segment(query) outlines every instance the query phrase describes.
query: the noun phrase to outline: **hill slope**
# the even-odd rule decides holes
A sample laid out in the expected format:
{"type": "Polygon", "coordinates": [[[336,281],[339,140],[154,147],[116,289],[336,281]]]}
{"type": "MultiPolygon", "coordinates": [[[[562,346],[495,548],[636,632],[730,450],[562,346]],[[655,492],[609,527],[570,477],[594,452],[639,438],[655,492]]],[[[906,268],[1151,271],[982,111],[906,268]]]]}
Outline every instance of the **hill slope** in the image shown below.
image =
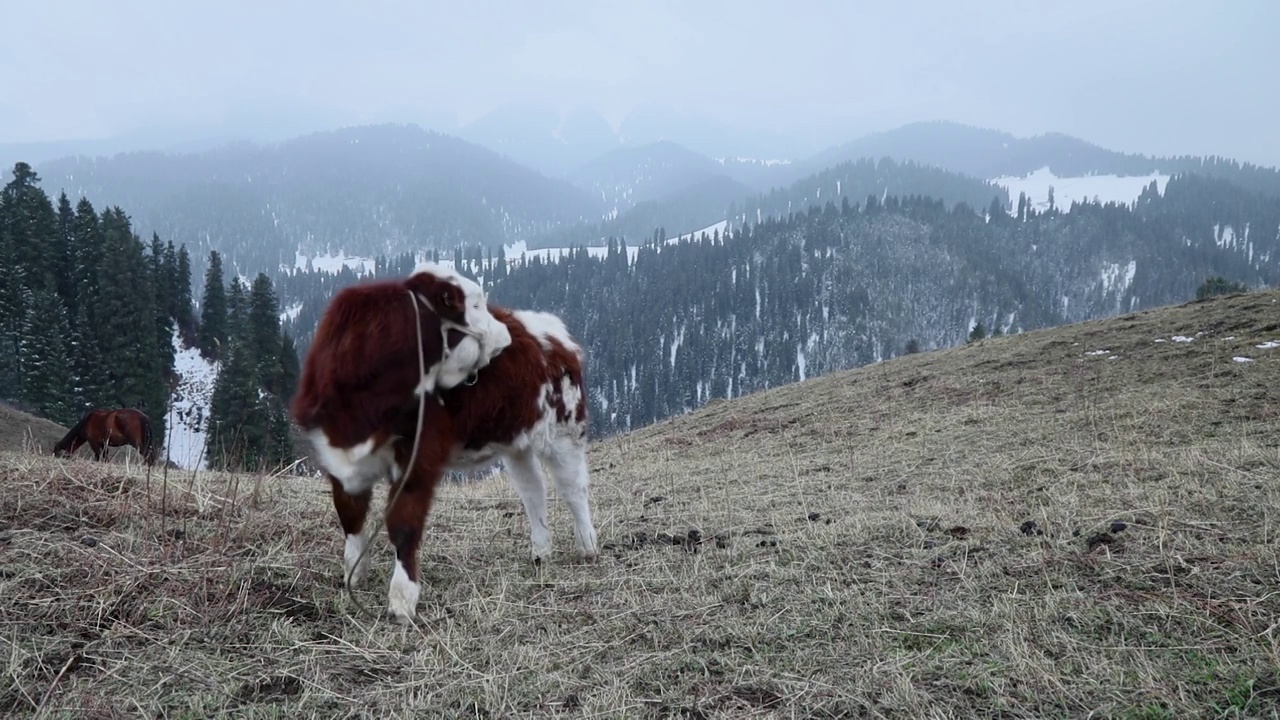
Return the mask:
{"type": "Polygon", "coordinates": [[[0,451],[19,451],[38,448],[39,452],[51,452],[53,447],[66,433],[68,429],[46,419],[35,416],[0,402],[0,451]],[[34,441],[36,448],[29,446],[34,441]]]}
{"type": "MultiPolygon", "coordinates": [[[[1263,292],[1162,309],[910,356],[729,401],[592,447],[593,502],[604,553],[599,563],[582,565],[559,556],[539,574],[528,566],[527,527],[517,497],[500,481],[441,487],[425,538],[423,627],[408,630],[364,619],[337,586],[342,540],[321,480],[206,475],[170,484],[163,507],[154,485],[95,466],[0,454],[0,555],[0,614],[11,620],[0,712],[28,717],[47,692],[46,711],[107,715],[122,704],[148,715],[201,715],[340,714],[356,704],[370,713],[537,718],[553,713],[650,717],[1200,717],[1209,708],[1254,717],[1275,714],[1280,687],[1274,662],[1275,570],[1274,518],[1280,510],[1280,322],[1280,292],[1263,292]]],[[[363,602],[382,611],[390,553],[380,540],[363,602]]],[[[570,548],[568,512],[555,501],[551,521],[559,554],[570,548]]]]}

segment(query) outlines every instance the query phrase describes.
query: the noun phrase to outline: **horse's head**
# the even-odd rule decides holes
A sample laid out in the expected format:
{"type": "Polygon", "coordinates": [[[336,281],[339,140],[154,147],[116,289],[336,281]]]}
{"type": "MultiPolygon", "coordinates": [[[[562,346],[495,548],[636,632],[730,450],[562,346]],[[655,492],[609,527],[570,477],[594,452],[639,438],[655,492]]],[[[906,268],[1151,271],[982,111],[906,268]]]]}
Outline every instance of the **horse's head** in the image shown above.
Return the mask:
{"type": "Polygon", "coordinates": [[[70,457],[79,445],[77,441],[79,436],[77,431],[74,429],[61,438],[54,446],[51,453],[55,457],[70,457]]]}

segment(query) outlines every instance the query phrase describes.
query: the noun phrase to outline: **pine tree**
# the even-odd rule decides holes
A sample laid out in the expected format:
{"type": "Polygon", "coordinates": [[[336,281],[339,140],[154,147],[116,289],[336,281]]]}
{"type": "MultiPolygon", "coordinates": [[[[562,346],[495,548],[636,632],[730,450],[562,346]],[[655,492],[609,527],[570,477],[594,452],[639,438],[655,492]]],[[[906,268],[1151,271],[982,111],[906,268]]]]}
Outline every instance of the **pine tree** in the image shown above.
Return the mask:
{"type": "Polygon", "coordinates": [[[250,470],[257,469],[266,446],[266,420],[265,405],[254,382],[254,368],[247,340],[239,334],[234,334],[229,338],[225,360],[219,372],[210,402],[208,453],[210,467],[217,469],[233,469],[250,470]]]}
{"type": "Polygon", "coordinates": [[[300,364],[295,344],[291,334],[286,331],[281,335],[281,349],[279,363],[279,395],[282,401],[287,404],[291,401],[297,388],[297,384],[300,373],[300,364]]]}
{"type": "Polygon", "coordinates": [[[74,414],[81,415],[99,404],[104,393],[103,386],[104,371],[97,350],[96,337],[89,319],[87,306],[81,303],[77,309],[76,316],[71,319],[70,341],[67,348],[74,385],[71,389],[72,402],[71,406],[74,414]]]}
{"type": "Polygon", "coordinates": [[[173,292],[174,304],[174,317],[179,327],[190,340],[194,341],[195,325],[193,309],[193,301],[191,285],[191,269],[190,258],[184,243],[178,250],[176,266],[175,285],[173,292]]]}
{"type": "Polygon", "coordinates": [[[201,306],[201,316],[199,346],[205,356],[214,359],[218,359],[228,340],[228,309],[226,293],[223,283],[223,273],[220,253],[211,250],[205,277],[204,291],[201,306]]]}
{"type": "Polygon", "coordinates": [[[75,395],[76,408],[83,411],[108,404],[107,395],[110,382],[100,358],[100,330],[97,323],[101,315],[98,305],[100,294],[100,276],[104,250],[99,216],[86,198],[81,198],[76,205],[72,234],[72,282],[75,296],[74,313],[70,313],[72,337],[70,364],[76,377],[77,389],[75,395]]]}
{"type": "MultiPolygon", "coordinates": [[[[159,367],[155,334],[154,295],[151,289],[149,264],[142,251],[142,243],[133,233],[127,216],[118,208],[110,208],[102,214],[102,228],[104,253],[100,279],[100,299],[95,309],[98,316],[96,323],[97,337],[108,384],[102,401],[119,406],[132,406],[147,399],[158,383],[159,367]]],[[[155,408],[149,411],[155,428],[155,408]]]]}
{"type": "Polygon", "coordinates": [[[74,383],[68,366],[66,341],[70,331],[65,309],[54,287],[41,287],[31,292],[23,325],[19,359],[22,376],[22,401],[42,416],[63,424],[71,422],[74,383]]]}
{"type": "Polygon", "coordinates": [[[57,272],[61,255],[58,240],[57,217],[53,206],[45,192],[39,186],[39,176],[27,163],[19,162],[14,166],[13,177],[0,194],[0,218],[4,218],[5,227],[0,228],[0,232],[8,230],[17,262],[15,267],[21,267],[26,274],[25,285],[32,290],[49,287],[56,288],[57,272]]]}
{"type": "Polygon", "coordinates": [[[263,273],[259,273],[253,282],[248,302],[249,308],[247,320],[250,346],[256,368],[256,379],[259,386],[272,393],[279,393],[280,387],[279,369],[280,365],[280,337],[279,306],[270,278],[263,273]]]}
{"type": "MultiPolygon", "coordinates": [[[[227,336],[229,340],[239,339],[249,343],[248,306],[248,291],[238,274],[230,281],[226,295],[227,299],[227,336]]],[[[246,349],[251,353],[252,349],[251,343],[246,349]]]]}
{"type": "Polygon", "coordinates": [[[0,268],[6,268],[6,272],[0,272],[0,398],[17,400],[21,393],[21,373],[19,363],[19,345],[22,321],[25,316],[23,301],[25,272],[17,263],[17,252],[10,233],[4,226],[4,209],[0,207],[0,268]]]}
{"type": "Polygon", "coordinates": [[[75,271],[75,213],[65,192],[59,194],[57,207],[59,258],[60,264],[57,275],[57,290],[63,301],[69,317],[73,316],[76,308],[75,271]]]}
{"type": "Polygon", "coordinates": [[[166,265],[166,255],[165,248],[157,235],[153,233],[149,255],[150,265],[149,282],[155,329],[155,338],[156,376],[165,380],[173,378],[175,370],[174,321],[172,312],[173,302],[171,293],[174,283],[172,276],[172,269],[166,265]]]}

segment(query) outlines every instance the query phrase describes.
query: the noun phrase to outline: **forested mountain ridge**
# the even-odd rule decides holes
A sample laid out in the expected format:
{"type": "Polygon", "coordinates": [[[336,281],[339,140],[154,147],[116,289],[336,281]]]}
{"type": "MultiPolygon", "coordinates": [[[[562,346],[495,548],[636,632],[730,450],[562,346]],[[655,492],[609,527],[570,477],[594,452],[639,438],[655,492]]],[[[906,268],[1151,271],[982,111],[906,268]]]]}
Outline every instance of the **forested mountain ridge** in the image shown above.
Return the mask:
{"type": "MultiPolygon", "coordinates": [[[[1252,288],[1280,281],[1280,200],[1245,191],[1219,179],[1180,174],[1159,193],[1153,183],[1133,205],[1087,202],[1045,213],[1024,207],[1011,216],[923,197],[870,194],[863,203],[824,202],[780,219],[734,224],[727,235],[672,244],[647,241],[640,247],[613,241],[602,255],[580,248],[552,261],[507,259],[475,248],[454,255],[459,267],[488,286],[494,303],[557,312],[588,350],[594,434],[634,428],[701,405],[711,398],[734,396],[892,357],[912,348],[940,348],[964,342],[980,323],[985,332],[1012,333],[1184,301],[1209,277],[1220,276],[1252,288]]],[[[301,302],[297,322],[288,324],[304,353],[313,327],[333,291],[357,277],[299,273],[281,285],[301,302]]],[[[412,257],[380,264],[388,275],[408,272],[412,257]]]]}
{"type": "Polygon", "coordinates": [[[616,217],[595,224],[585,223],[553,230],[528,243],[528,248],[570,247],[578,245],[599,246],[609,237],[624,238],[633,243],[641,242],[659,232],[672,237],[696,231],[723,221],[759,223],[768,218],[784,218],[788,214],[829,200],[838,204],[845,200],[859,204],[869,195],[926,195],[942,199],[948,206],[962,202],[974,207],[986,208],[997,198],[1002,208],[1010,207],[1008,192],[1003,188],[985,181],[918,164],[882,158],[844,163],[802,179],[786,187],[760,193],[724,174],[714,175],[667,197],[640,203],[616,217]]]}
{"type": "MultiPolygon", "coordinates": [[[[581,141],[565,145],[566,162],[595,148],[615,148],[576,169],[574,180],[550,178],[468,141],[410,126],[378,125],[318,133],[271,145],[237,144],[193,154],[129,153],[107,158],[70,158],[38,164],[47,187],[128,208],[133,223],[144,235],[154,232],[190,248],[198,285],[209,250],[219,250],[229,269],[249,275],[263,268],[292,267],[310,260],[332,268],[347,259],[466,244],[509,245],[523,241],[530,248],[600,245],[610,235],[636,242],[662,229],[671,237],[736,217],[757,222],[846,194],[859,203],[873,184],[882,196],[921,194],[987,208],[996,195],[1010,208],[1016,200],[990,184],[994,173],[1011,173],[1049,166],[1059,174],[1150,171],[1173,165],[1280,195],[1280,176],[1274,170],[1218,159],[1185,158],[1163,161],[1111,152],[1065,136],[1019,139],[1007,134],[948,123],[922,123],[874,135],[795,162],[706,157],[669,142],[619,148],[590,113],[565,119],[559,128],[581,141]]],[[[1049,177],[1021,184],[1043,206],[1049,177]]],[[[512,130],[501,124],[492,130],[505,138],[512,130]]]]}
{"type": "Polygon", "coordinates": [[[788,181],[853,159],[886,157],[942,168],[953,172],[984,179],[1024,175],[1046,167],[1060,178],[1094,175],[1141,176],[1157,172],[1168,174],[1188,172],[1230,180],[1243,188],[1280,196],[1280,170],[1224,158],[1190,156],[1156,157],[1113,151],[1062,133],[1052,133],[1020,138],[1009,133],[948,122],[920,122],[873,134],[828,149],[780,170],[779,182],[788,181]]]}
{"type": "Polygon", "coordinates": [[[45,186],[127,207],[136,226],[189,246],[199,272],[210,249],[221,251],[229,267],[258,269],[295,265],[297,251],[308,256],[338,254],[370,256],[463,243],[509,243],[561,225],[599,218],[600,204],[566,181],[550,179],[467,141],[409,126],[381,125],[312,134],[275,145],[259,146],[243,143],[196,154],[129,153],[107,158],[69,158],[40,165],[45,186]]]}

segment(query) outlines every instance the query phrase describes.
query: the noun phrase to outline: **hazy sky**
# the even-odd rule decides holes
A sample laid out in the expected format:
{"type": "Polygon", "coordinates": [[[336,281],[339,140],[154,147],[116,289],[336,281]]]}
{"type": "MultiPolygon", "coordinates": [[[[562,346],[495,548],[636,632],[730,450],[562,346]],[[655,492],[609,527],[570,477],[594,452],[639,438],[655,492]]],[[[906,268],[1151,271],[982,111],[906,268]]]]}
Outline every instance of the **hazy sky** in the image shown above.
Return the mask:
{"type": "Polygon", "coordinates": [[[430,123],[445,131],[504,104],[533,102],[593,106],[616,124],[637,104],[656,103],[748,129],[811,133],[842,139],[916,120],[947,119],[1028,135],[1057,129],[1118,150],[1158,153],[1216,153],[1280,166],[1279,42],[1280,3],[1273,0],[1006,0],[910,2],[840,0],[767,2],[709,0],[394,2],[383,0],[221,0],[196,3],[177,0],[0,0],[0,143],[111,136],[146,129],[308,125],[320,129],[351,123],[396,120],[430,123]]]}

